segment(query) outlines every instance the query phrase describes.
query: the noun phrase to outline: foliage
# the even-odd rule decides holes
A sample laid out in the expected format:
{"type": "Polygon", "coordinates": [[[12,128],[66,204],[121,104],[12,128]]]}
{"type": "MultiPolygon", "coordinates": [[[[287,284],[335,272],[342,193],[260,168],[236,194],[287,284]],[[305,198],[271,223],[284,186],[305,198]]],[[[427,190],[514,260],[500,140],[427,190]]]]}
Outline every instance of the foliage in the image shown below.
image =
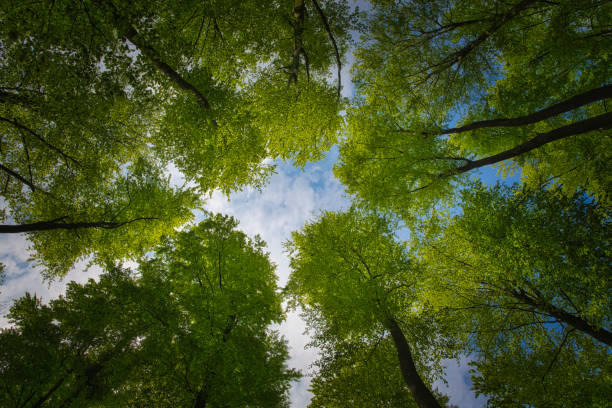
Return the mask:
{"type": "Polygon", "coordinates": [[[416,243],[415,252],[427,268],[427,278],[421,295],[439,313],[448,315],[455,323],[458,336],[469,339],[468,351],[476,354],[474,381],[476,391],[488,395],[491,403],[500,405],[525,404],[536,406],[566,406],[571,405],[600,406],[611,386],[608,353],[612,338],[609,332],[611,309],[609,266],[610,252],[610,211],[582,192],[569,197],[562,194],[559,188],[531,191],[501,186],[490,188],[475,184],[462,194],[462,213],[452,218],[440,218],[432,223],[416,243]]]}
{"type": "Polygon", "coordinates": [[[211,216],[204,222],[166,242],[153,257],[141,264],[137,274],[114,267],[102,275],[99,282],[91,280],[85,285],[70,283],[66,295],[43,306],[40,299],[28,294],[14,303],[9,316],[14,327],[3,330],[0,335],[1,348],[2,406],[186,406],[242,406],[285,407],[289,383],[299,375],[285,366],[288,355],[285,342],[266,326],[283,318],[276,289],[274,269],[262,249],[263,242],[257,238],[252,240],[235,230],[236,222],[228,217],[211,216]]]}
{"type": "MultiPolygon", "coordinates": [[[[429,382],[440,374],[440,359],[452,355],[453,346],[444,335],[444,327],[429,313],[428,306],[418,301],[420,266],[409,259],[406,249],[396,242],[390,220],[375,214],[353,208],[345,213],[325,213],[317,220],[306,225],[302,231],[294,233],[288,247],[290,252],[292,272],[287,287],[288,293],[302,308],[308,325],[314,332],[314,344],[325,351],[324,355],[332,362],[322,362],[324,377],[315,380],[315,396],[314,401],[326,401],[338,380],[343,388],[365,381],[363,375],[379,368],[368,366],[365,362],[345,357],[347,346],[355,346],[362,351],[356,354],[365,360],[365,353],[379,355],[378,342],[393,342],[399,362],[389,365],[389,356],[382,357],[377,363],[386,369],[385,377],[396,378],[402,374],[397,369],[405,363],[404,357],[412,360],[412,356],[402,356],[395,338],[393,326],[401,325],[400,336],[409,345],[408,354],[413,354],[417,369],[412,362],[412,374],[429,382]],[[354,364],[364,364],[364,370],[358,370],[354,364]],[[334,366],[333,373],[328,372],[334,366]]],[[[402,395],[408,386],[414,396],[414,384],[407,384],[395,390],[382,390],[376,405],[388,403],[389,393],[402,395]]],[[[375,395],[353,393],[346,401],[358,400],[360,405],[367,404],[375,395]]],[[[332,391],[334,398],[339,397],[332,391]]]]}
{"type": "MultiPolygon", "coordinates": [[[[400,375],[400,368],[395,347],[390,338],[381,336],[372,344],[347,341],[336,345],[333,351],[322,350],[321,356],[317,362],[317,373],[311,385],[313,397],[309,406],[314,407],[416,407],[415,401],[400,375]]],[[[437,400],[444,403],[449,399],[435,391],[437,400]]]]}
{"type": "Polygon", "coordinates": [[[294,11],[289,2],[225,1],[196,2],[192,1],[114,2],[110,0],[89,0],[80,2],[56,1],[45,7],[35,3],[8,1],[0,6],[1,71],[0,76],[0,175],[8,219],[27,225],[62,221],[53,228],[67,229],[72,223],[120,223],[122,227],[99,231],[57,232],[49,227],[46,233],[31,232],[39,260],[46,266],[48,275],[62,276],[75,260],[95,253],[95,261],[140,256],[158,242],[159,237],[187,221],[189,211],[200,204],[191,193],[203,194],[218,188],[227,193],[249,184],[261,186],[272,172],[269,158],[294,159],[299,166],[318,158],[334,143],[340,122],[338,86],[327,77],[331,67],[341,63],[340,57],[348,48],[348,31],[354,20],[344,0],[308,1],[307,9],[312,11],[301,21],[292,21],[294,11]],[[186,183],[180,191],[169,188],[163,173],[171,163],[182,172],[186,183]],[[300,53],[289,74],[286,68],[293,57],[298,40],[300,53]],[[136,202],[143,195],[150,196],[150,202],[136,202]],[[316,3],[326,23],[314,9],[316,3]],[[92,236],[79,241],[79,234],[92,236]],[[156,222],[133,222],[143,219],[156,222]],[[99,237],[102,245],[93,244],[99,237]],[[63,248],[54,247],[59,240],[63,248]]]}
{"type": "Polygon", "coordinates": [[[581,188],[603,203],[610,200],[610,139],[604,135],[612,122],[605,102],[611,95],[609,56],[610,52],[609,27],[612,10],[609,3],[589,0],[544,2],[527,0],[507,3],[484,1],[461,2],[450,0],[432,2],[415,0],[398,2],[377,1],[357,50],[353,76],[357,89],[356,101],[348,112],[347,136],[340,146],[341,157],[335,172],[349,190],[376,207],[390,209],[409,221],[440,203],[454,205],[453,193],[468,180],[468,172],[484,165],[497,164],[504,174],[520,170],[523,183],[533,189],[543,181],[555,179],[569,196],[581,188]]]}

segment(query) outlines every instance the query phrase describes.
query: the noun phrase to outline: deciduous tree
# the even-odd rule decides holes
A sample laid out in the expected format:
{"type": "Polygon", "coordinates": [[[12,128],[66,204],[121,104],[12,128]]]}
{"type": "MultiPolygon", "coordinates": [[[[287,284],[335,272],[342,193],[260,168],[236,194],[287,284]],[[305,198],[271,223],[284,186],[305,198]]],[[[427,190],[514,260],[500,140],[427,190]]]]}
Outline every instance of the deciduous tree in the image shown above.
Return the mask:
{"type": "Polygon", "coordinates": [[[611,212],[582,191],[569,197],[561,193],[559,188],[532,191],[501,186],[490,188],[475,184],[462,193],[462,211],[454,217],[433,222],[416,247],[416,254],[428,269],[421,294],[439,313],[447,313],[452,316],[458,330],[468,337],[468,351],[475,355],[475,389],[501,404],[527,404],[535,406],[597,405],[603,403],[605,391],[610,389],[609,347],[612,343],[610,328],[610,229],[611,212]]]}
{"type": "Polygon", "coordinates": [[[334,143],[340,119],[339,83],[327,78],[329,69],[342,63],[352,19],[345,1],[269,2],[248,1],[196,2],[86,0],[81,2],[57,1],[47,6],[10,0],[0,5],[2,70],[0,76],[0,182],[11,223],[0,230],[4,232],[30,231],[41,262],[47,266],[50,275],[62,275],[76,258],[91,254],[119,259],[132,254],[142,255],[159,236],[186,221],[186,213],[200,204],[187,193],[170,190],[160,172],[172,164],[181,171],[190,190],[201,195],[217,188],[227,193],[248,184],[261,185],[272,171],[269,158],[293,159],[299,166],[318,158],[334,143]],[[138,241],[125,240],[126,251],[100,254],[100,247],[79,243],[78,235],[103,235],[117,242],[130,230],[130,235],[150,238],[138,241]],[[58,265],[59,251],[52,248],[58,240],[73,248],[72,254],[58,265]],[[155,185],[157,193],[150,192],[150,208],[135,202],[139,191],[143,192],[155,185]],[[141,173],[133,164],[148,164],[150,184],[135,184],[141,173]],[[175,210],[164,213],[150,209],[171,207],[175,210]],[[143,234],[143,223],[154,235],[143,234]],[[126,205],[135,211],[126,217],[126,205]],[[82,232],[86,227],[97,232],[82,232]]]}
{"type": "MultiPolygon", "coordinates": [[[[331,364],[322,363],[326,370],[333,366],[340,371],[332,374],[324,370],[324,379],[316,380],[314,391],[321,390],[323,395],[315,394],[314,401],[324,401],[330,397],[328,381],[344,383],[342,377],[355,375],[363,381],[362,375],[370,370],[365,357],[368,350],[378,356],[377,342],[384,342],[387,349],[391,343],[397,359],[391,366],[387,356],[377,363],[389,370],[385,375],[397,379],[401,373],[404,384],[394,392],[401,394],[408,389],[418,407],[439,407],[440,403],[430,389],[431,379],[438,373],[440,357],[452,355],[452,345],[444,336],[444,330],[428,311],[426,305],[417,302],[416,293],[419,289],[419,266],[410,260],[404,247],[396,242],[389,221],[383,217],[353,209],[345,213],[326,213],[314,222],[307,224],[301,232],[295,232],[289,245],[292,271],[287,289],[302,308],[308,325],[314,332],[315,344],[334,360],[331,364]],[[344,358],[347,342],[366,351],[357,354],[364,359],[344,358]],[[343,361],[347,366],[341,369],[338,361],[343,361]],[[354,364],[363,364],[363,373],[354,364]]],[[[346,396],[346,401],[356,400],[362,405],[376,396],[368,396],[364,401],[356,392],[346,396]]],[[[376,405],[388,403],[389,393],[385,390],[376,405]]]]}
{"type": "Polygon", "coordinates": [[[607,104],[611,96],[609,56],[611,7],[609,3],[596,1],[564,1],[464,2],[448,1],[373,2],[375,7],[356,53],[357,59],[353,74],[357,84],[357,99],[349,111],[347,136],[340,147],[341,155],[336,173],[349,189],[370,203],[398,212],[408,221],[440,202],[452,201],[457,190],[475,169],[494,164],[508,172],[521,171],[523,183],[534,188],[544,180],[556,180],[570,196],[578,189],[584,189],[603,203],[609,203],[611,187],[609,163],[611,115],[607,104]]]}
{"type": "Polygon", "coordinates": [[[15,302],[9,315],[13,327],[5,329],[0,333],[1,352],[0,357],[0,401],[5,407],[158,406],[202,407],[209,406],[285,407],[289,383],[299,375],[285,366],[288,356],[286,342],[267,327],[273,322],[280,322],[282,316],[273,267],[263,249],[263,242],[257,238],[252,240],[235,230],[236,222],[228,217],[211,216],[201,224],[166,241],[151,258],[143,262],[136,273],[114,268],[101,275],[99,282],[91,280],[85,285],[70,283],[66,294],[44,306],[36,296],[27,295],[15,302]]]}

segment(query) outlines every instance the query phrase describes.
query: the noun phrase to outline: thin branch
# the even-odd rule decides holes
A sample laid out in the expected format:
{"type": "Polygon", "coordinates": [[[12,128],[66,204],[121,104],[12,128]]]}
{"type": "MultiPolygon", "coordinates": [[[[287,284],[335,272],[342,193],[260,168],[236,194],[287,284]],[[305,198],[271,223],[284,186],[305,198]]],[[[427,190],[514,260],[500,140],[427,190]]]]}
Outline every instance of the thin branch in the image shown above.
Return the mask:
{"type": "Polygon", "coordinates": [[[337,66],[337,76],[338,80],[337,91],[337,97],[339,101],[341,94],[341,69],[342,69],[340,56],[336,40],[332,33],[326,16],[320,6],[317,0],[312,0],[313,3],[321,19],[329,39],[333,46],[335,54],[337,66]]]}
{"type": "Polygon", "coordinates": [[[28,169],[29,174],[30,182],[33,183],[33,175],[31,166],[31,162],[30,158],[29,151],[25,137],[24,137],[22,133],[21,137],[23,146],[26,158],[28,169]]]}
{"type": "Polygon", "coordinates": [[[304,58],[304,62],[307,76],[308,81],[310,81],[310,68],[308,56],[304,48],[303,49],[302,47],[301,52],[304,58]]]}
{"type": "Polygon", "coordinates": [[[576,330],[574,327],[566,332],[553,357],[545,372],[542,376],[540,381],[543,382],[546,376],[550,371],[557,360],[560,353],[562,349],[567,341],[568,337],[572,332],[576,330]]]}
{"type": "Polygon", "coordinates": [[[39,191],[49,195],[51,194],[47,192],[36,186],[31,182],[29,181],[24,177],[0,163],[0,170],[4,171],[4,172],[20,181],[31,189],[31,191],[36,192],[34,191],[39,191]]]}
{"type": "Polygon", "coordinates": [[[192,59],[195,54],[195,52],[196,48],[201,36],[204,27],[205,19],[206,21],[206,16],[203,16],[202,18],[200,27],[195,41],[193,45],[192,55],[192,59]]]}
{"type": "Polygon", "coordinates": [[[523,0],[506,12],[502,14],[484,31],[476,38],[457,51],[454,52],[445,57],[439,62],[428,67],[429,73],[421,82],[424,82],[433,76],[438,74],[444,70],[451,67],[459,62],[490,37],[494,33],[509,21],[518,15],[532,4],[537,2],[537,0],[523,0]]]}
{"type": "Polygon", "coordinates": [[[54,151],[61,155],[64,159],[69,160],[80,166],[83,166],[78,160],[64,152],[60,149],[52,145],[48,142],[40,135],[28,127],[14,120],[2,117],[0,117],[0,121],[4,121],[25,132],[33,136],[49,148],[54,151]]]}

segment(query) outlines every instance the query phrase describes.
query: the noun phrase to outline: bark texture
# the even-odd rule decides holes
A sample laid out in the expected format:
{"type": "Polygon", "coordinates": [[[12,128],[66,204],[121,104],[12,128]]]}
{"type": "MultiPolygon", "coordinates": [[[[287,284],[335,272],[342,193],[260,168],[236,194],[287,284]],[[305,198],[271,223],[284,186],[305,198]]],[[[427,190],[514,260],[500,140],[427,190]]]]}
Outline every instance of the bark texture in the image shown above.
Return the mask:
{"type": "Polygon", "coordinates": [[[419,408],[440,408],[440,405],[432,393],[422,380],[415,366],[410,347],[401,329],[394,318],[389,317],[386,323],[387,327],[391,334],[397,351],[400,366],[405,383],[414,397],[419,408]]]}
{"type": "Polygon", "coordinates": [[[70,223],[58,221],[44,221],[24,224],[10,225],[0,225],[0,233],[17,233],[43,231],[62,229],[67,230],[74,230],[86,228],[93,228],[114,229],[137,221],[148,220],[153,220],[158,219],[151,217],[143,217],[121,222],[100,221],[94,222],[76,222],[70,223]]]}

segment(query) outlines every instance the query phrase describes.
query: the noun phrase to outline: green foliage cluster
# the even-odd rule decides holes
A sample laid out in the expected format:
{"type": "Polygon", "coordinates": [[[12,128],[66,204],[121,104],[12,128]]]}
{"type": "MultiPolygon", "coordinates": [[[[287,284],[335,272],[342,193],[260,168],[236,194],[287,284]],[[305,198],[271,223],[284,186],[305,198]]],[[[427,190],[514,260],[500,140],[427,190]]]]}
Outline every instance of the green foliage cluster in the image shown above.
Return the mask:
{"type": "Polygon", "coordinates": [[[300,374],[284,366],[288,356],[286,342],[267,327],[273,322],[280,322],[283,317],[274,269],[263,249],[264,244],[258,237],[253,241],[235,229],[237,222],[229,217],[211,215],[200,224],[165,241],[147,261],[143,260],[136,272],[111,266],[97,281],[91,280],[85,285],[70,283],[65,295],[45,306],[38,297],[28,294],[15,302],[9,315],[13,327],[0,332],[0,384],[0,404],[5,407],[74,406],[136,407],[169,406],[185,407],[226,406],[286,407],[288,386],[300,374]]]}
{"type": "Polygon", "coordinates": [[[484,165],[497,164],[503,173],[520,170],[523,184],[535,188],[542,182],[556,181],[570,195],[579,188],[609,204],[611,188],[610,169],[610,116],[605,100],[611,96],[610,44],[609,31],[612,9],[608,2],[565,0],[551,2],[530,0],[509,2],[439,0],[433,2],[415,1],[373,1],[374,9],[366,22],[367,28],[357,49],[353,75],[357,89],[356,99],[347,116],[349,137],[343,140],[336,174],[351,192],[373,205],[399,213],[407,221],[439,204],[457,204],[455,192],[468,180],[467,173],[484,165]],[[514,119],[501,124],[501,119],[514,119]]]}

